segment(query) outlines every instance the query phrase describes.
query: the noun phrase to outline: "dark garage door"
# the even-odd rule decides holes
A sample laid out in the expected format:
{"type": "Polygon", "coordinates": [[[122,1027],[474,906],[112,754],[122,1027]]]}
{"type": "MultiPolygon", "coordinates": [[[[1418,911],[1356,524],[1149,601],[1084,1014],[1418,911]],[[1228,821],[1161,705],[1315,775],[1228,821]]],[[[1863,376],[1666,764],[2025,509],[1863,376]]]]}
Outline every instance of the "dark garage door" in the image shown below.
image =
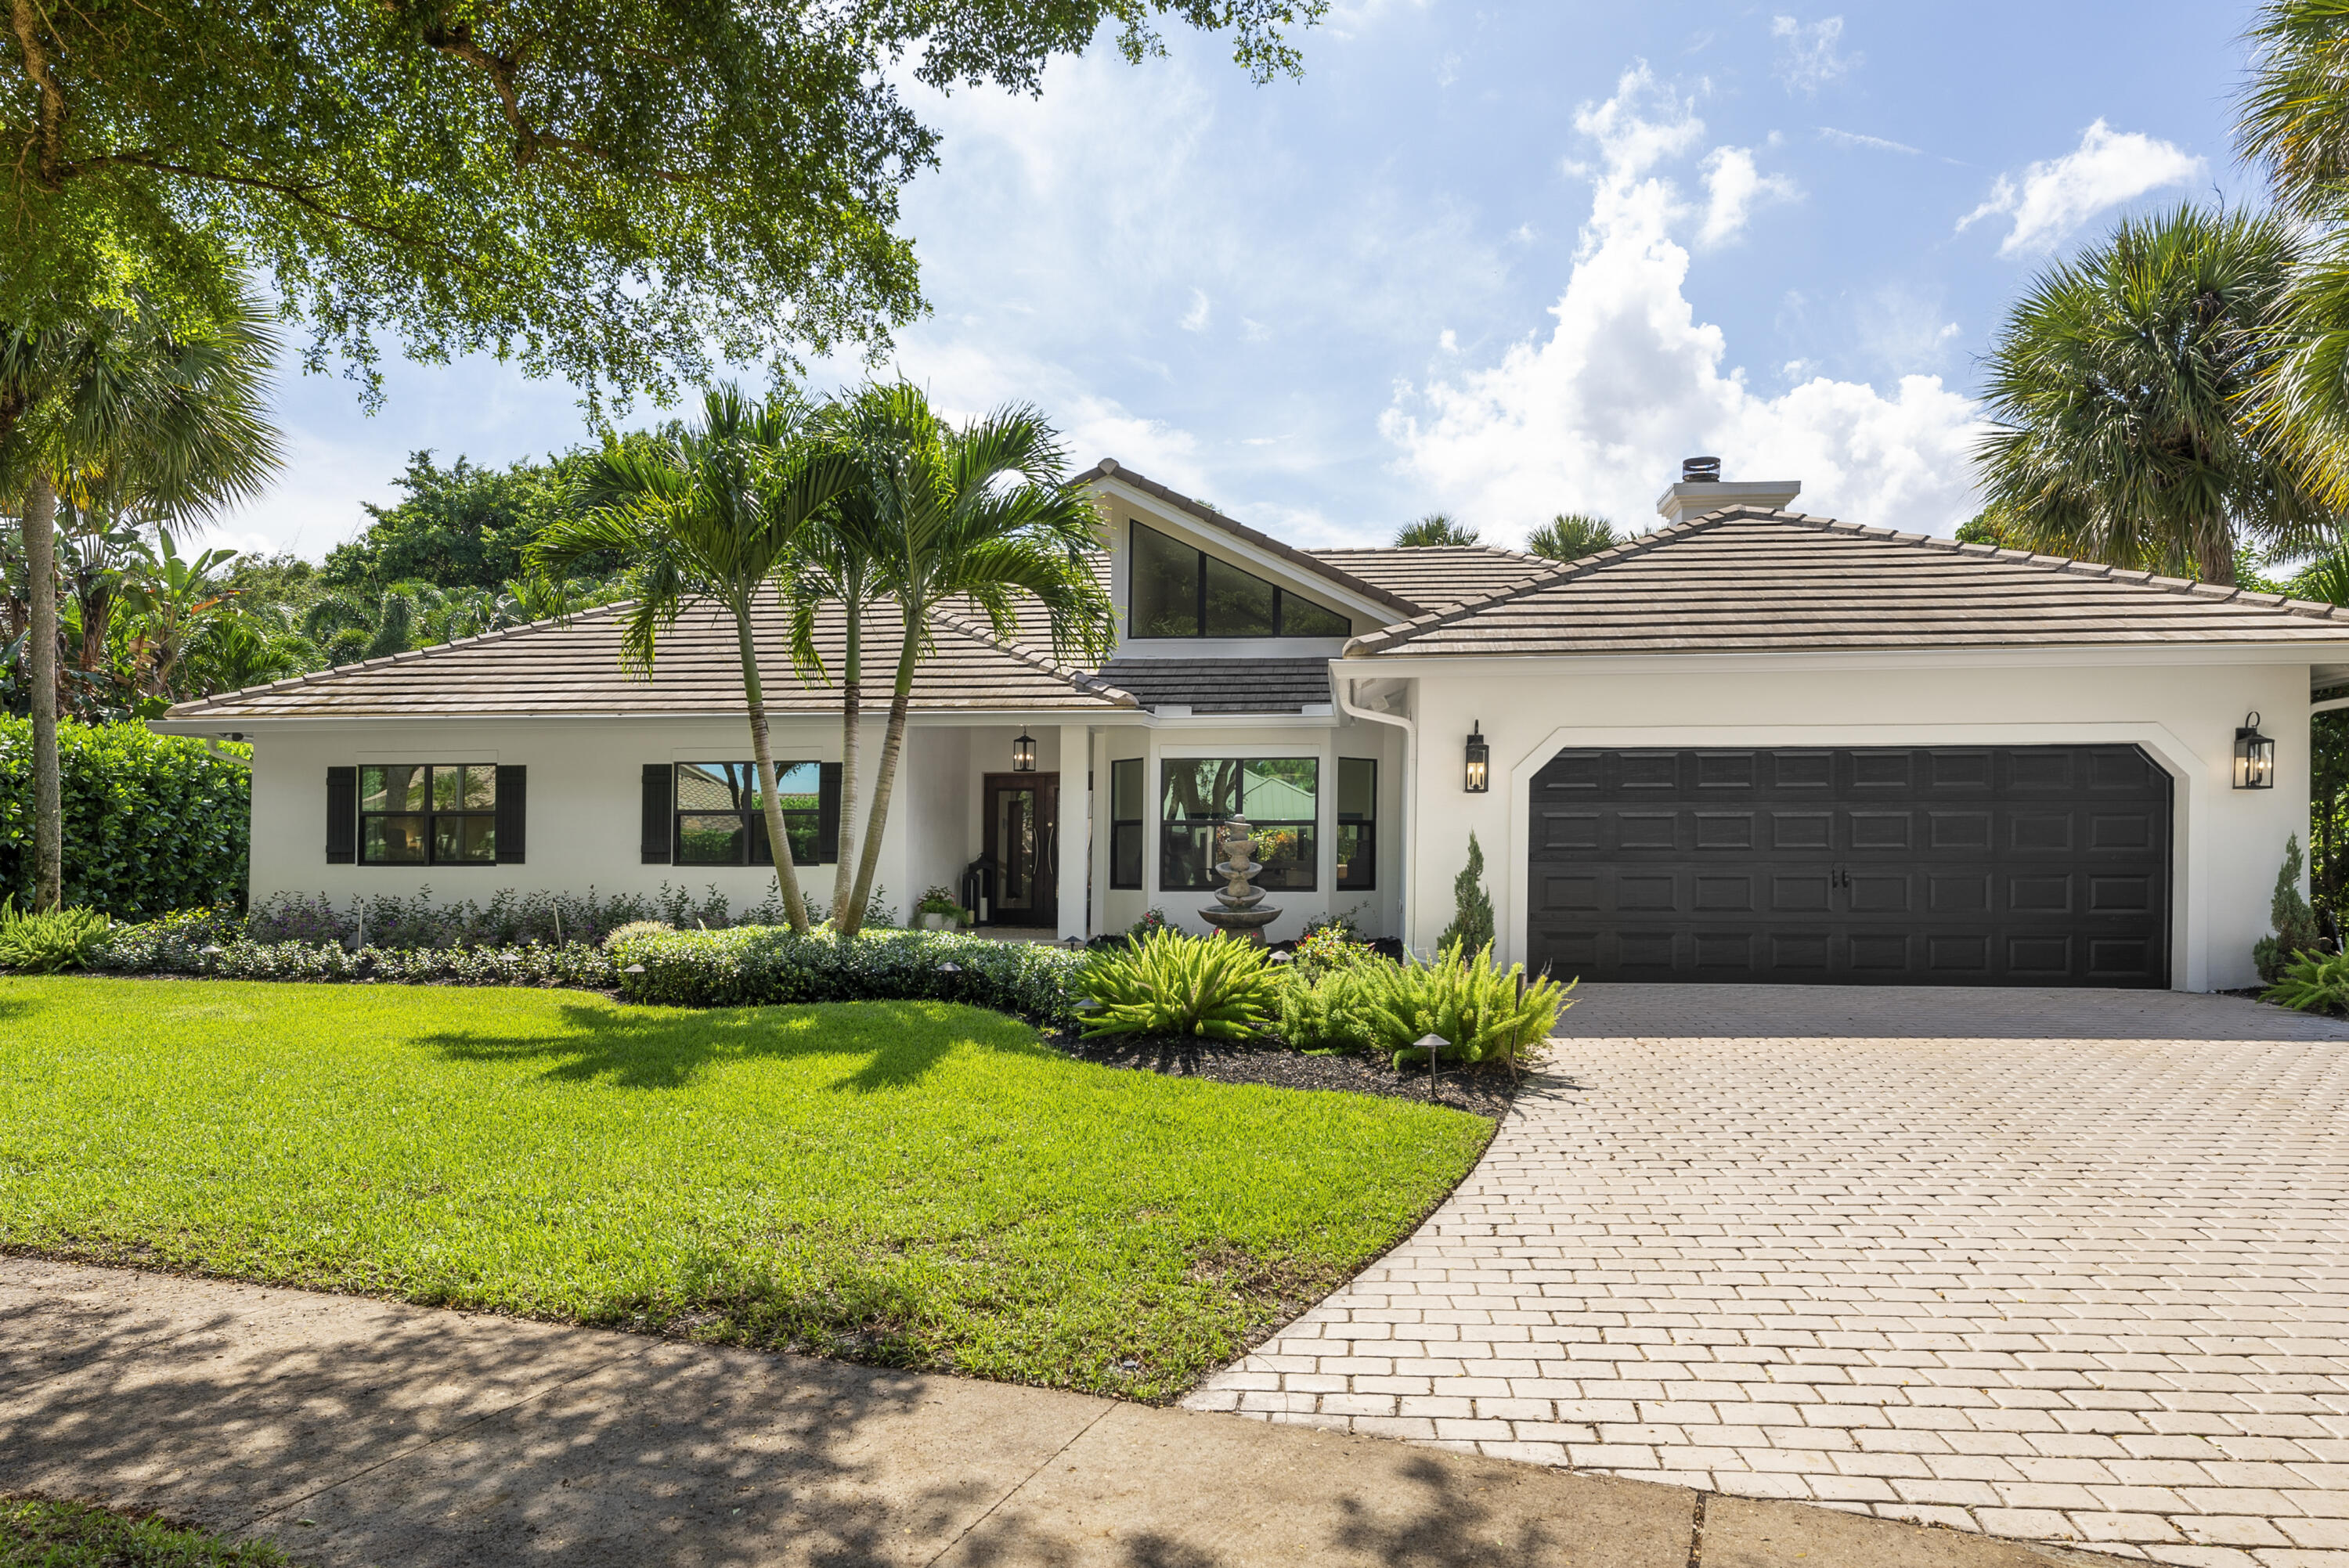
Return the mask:
{"type": "Polygon", "coordinates": [[[1531,794],[1529,966],[1596,981],[1644,980],[2132,986],[2167,985],[2171,796],[2169,777],[2137,747],[1734,750],[1567,750],[1537,774],[1531,794]]]}

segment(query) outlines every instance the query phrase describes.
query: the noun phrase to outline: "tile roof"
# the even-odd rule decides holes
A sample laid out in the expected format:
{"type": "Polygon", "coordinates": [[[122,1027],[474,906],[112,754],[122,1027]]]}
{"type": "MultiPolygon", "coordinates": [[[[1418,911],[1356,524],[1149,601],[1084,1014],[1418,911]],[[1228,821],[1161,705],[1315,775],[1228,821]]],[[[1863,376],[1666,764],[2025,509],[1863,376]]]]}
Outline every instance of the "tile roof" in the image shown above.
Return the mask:
{"type": "MultiPolygon", "coordinates": [[[[662,637],[650,679],[634,679],[619,666],[622,605],[588,610],[564,622],[548,621],[179,705],[163,717],[169,721],[283,718],[740,714],[743,705],[739,653],[731,618],[714,607],[690,610],[662,637]]],[[[936,652],[918,666],[913,707],[928,711],[1133,708],[1136,699],[1097,676],[1058,663],[1047,648],[991,638],[984,621],[941,610],[931,620],[936,652]]],[[[836,683],[804,684],[791,669],[788,614],[770,603],[757,616],[756,641],[771,713],[837,713],[841,699],[836,683]]],[[[877,687],[885,703],[903,624],[893,609],[877,609],[864,621],[864,688],[869,705],[877,687]]],[[[830,673],[838,676],[847,619],[833,606],[819,616],[816,641],[830,673]]]]}
{"type": "Polygon", "coordinates": [[[2349,610],[2094,564],[1775,511],[1727,509],[1660,531],[1491,594],[1351,640],[1347,656],[1542,655],[2208,643],[2349,642],[2349,610]]]}
{"type": "Polygon", "coordinates": [[[1195,713],[1297,713],[1309,705],[1331,703],[1327,660],[1317,658],[1278,659],[1112,659],[1101,672],[1102,678],[1153,709],[1169,704],[1188,704],[1195,713]]]}
{"type": "Polygon", "coordinates": [[[1534,577],[1552,573],[1560,563],[1537,556],[1483,545],[1461,546],[1316,549],[1308,553],[1358,578],[1374,583],[1413,605],[1414,614],[1450,609],[1470,600],[1490,596],[1534,577]]]}

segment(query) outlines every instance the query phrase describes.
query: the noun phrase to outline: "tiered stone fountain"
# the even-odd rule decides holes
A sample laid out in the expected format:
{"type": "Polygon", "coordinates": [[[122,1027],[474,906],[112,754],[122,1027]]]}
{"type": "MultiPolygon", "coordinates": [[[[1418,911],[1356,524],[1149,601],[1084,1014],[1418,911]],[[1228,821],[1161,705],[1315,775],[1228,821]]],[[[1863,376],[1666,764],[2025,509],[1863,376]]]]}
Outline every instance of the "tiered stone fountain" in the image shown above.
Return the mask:
{"type": "Polygon", "coordinates": [[[1253,858],[1257,845],[1246,819],[1235,816],[1219,829],[1216,843],[1222,859],[1212,870],[1226,879],[1226,886],[1216,893],[1218,906],[1202,909],[1201,919],[1228,934],[1263,945],[1265,927],[1280,918],[1280,910],[1262,904],[1266,893],[1252,884],[1264,867],[1253,858]]]}

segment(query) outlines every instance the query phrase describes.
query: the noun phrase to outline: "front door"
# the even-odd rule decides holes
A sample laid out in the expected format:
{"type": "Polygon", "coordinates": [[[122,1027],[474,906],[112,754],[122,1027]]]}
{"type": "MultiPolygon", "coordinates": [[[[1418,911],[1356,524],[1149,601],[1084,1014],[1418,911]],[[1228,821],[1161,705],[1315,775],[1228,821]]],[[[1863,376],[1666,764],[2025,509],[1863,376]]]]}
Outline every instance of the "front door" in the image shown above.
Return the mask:
{"type": "Polygon", "coordinates": [[[1026,927],[1057,927],[1057,774],[988,774],[985,780],[985,857],[994,869],[995,896],[989,917],[992,924],[1026,927]]]}

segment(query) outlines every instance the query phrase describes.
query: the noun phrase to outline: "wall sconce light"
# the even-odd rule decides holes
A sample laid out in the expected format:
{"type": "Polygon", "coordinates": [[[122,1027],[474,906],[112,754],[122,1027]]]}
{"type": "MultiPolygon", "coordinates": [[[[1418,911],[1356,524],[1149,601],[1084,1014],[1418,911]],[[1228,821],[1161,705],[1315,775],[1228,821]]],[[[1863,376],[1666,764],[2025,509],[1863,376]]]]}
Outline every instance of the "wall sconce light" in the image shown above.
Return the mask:
{"type": "Polygon", "coordinates": [[[2271,789],[2274,783],[2275,741],[2260,732],[2261,715],[2255,711],[2247,715],[2244,724],[2235,731],[2233,788],[2240,789],[2271,789]]]}
{"type": "Polygon", "coordinates": [[[1012,768],[1014,772],[1026,773],[1036,771],[1036,741],[1023,729],[1022,733],[1014,740],[1012,748],[1012,768]]]}
{"type": "Polygon", "coordinates": [[[1472,733],[1465,744],[1465,791],[1472,793],[1488,792],[1489,785],[1489,748],[1481,733],[1481,725],[1472,721],[1472,733]]]}

